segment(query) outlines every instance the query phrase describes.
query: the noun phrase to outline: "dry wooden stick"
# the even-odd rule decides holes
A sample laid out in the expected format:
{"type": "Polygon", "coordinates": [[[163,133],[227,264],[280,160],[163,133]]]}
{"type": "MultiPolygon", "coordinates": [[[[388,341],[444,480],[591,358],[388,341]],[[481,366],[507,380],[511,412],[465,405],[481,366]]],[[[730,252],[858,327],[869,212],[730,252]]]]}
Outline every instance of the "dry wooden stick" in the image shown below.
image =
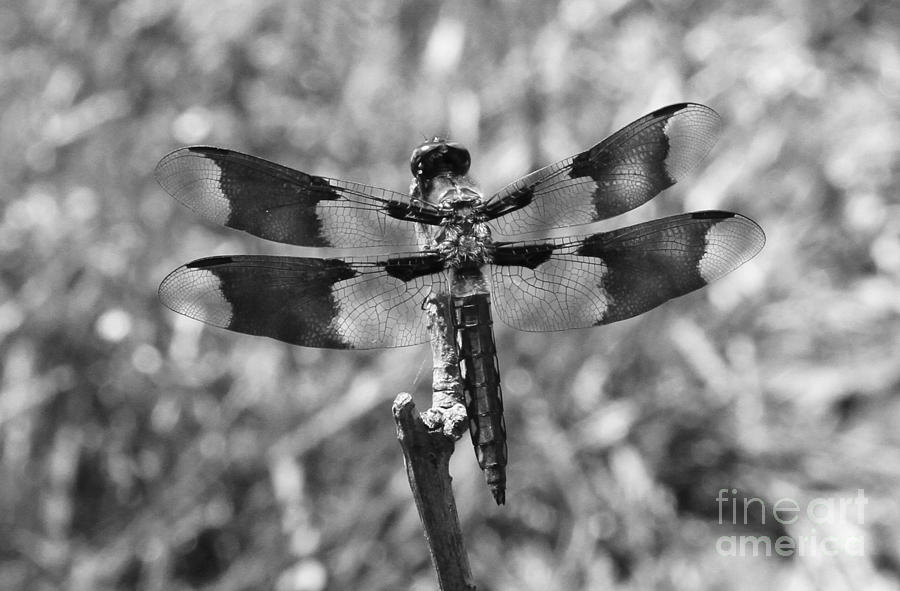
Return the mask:
{"type": "Polygon", "coordinates": [[[393,403],[393,412],[409,480],[441,591],[474,591],[475,587],[462,537],[449,471],[449,461],[454,448],[454,443],[468,427],[463,388],[460,378],[455,334],[445,300],[431,296],[424,306],[430,325],[432,350],[434,359],[432,407],[420,416],[415,411],[415,406],[409,393],[400,393],[393,403]]]}

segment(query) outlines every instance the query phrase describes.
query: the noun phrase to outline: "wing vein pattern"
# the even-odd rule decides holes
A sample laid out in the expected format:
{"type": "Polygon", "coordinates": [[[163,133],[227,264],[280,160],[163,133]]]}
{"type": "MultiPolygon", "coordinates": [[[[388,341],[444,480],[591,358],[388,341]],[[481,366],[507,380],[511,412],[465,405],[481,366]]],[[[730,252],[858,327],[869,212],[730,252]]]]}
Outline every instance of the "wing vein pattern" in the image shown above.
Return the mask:
{"type": "Polygon", "coordinates": [[[672,299],[696,290],[732,271],[750,259],[762,249],[766,238],[758,225],[748,218],[728,212],[709,211],[682,214],[576,239],[570,238],[540,241],[500,243],[489,272],[495,312],[503,322],[519,330],[534,331],[554,331],[605,324],[636,316],[672,299]]]}
{"type": "Polygon", "coordinates": [[[421,217],[406,195],[386,189],[308,174],[255,157],[225,149],[199,146],[179,149],[164,157],[157,166],[156,177],[163,188],[180,202],[208,220],[270,240],[299,246],[344,248],[389,246],[410,247],[418,245],[411,221],[421,217]]]}
{"type": "Polygon", "coordinates": [[[638,207],[681,180],[703,160],[720,134],[721,120],[713,110],[699,104],[683,103],[663,108],[635,121],[586,151],[557,162],[530,174],[507,186],[492,197],[487,204],[488,215],[496,218],[494,223],[497,235],[512,236],[545,231],[555,228],[582,225],[611,218],[638,207]]]}
{"type": "Polygon", "coordinates": [[[160,287],[160,299],[172,310],[212,325],[243,333],[264,336],[303,346],[346,349],[361,349],[406,346],[424,342],[428,339],[422,306],[429,293],[445,294],[447,282],[442,261],[429,253],[412,253],[408,255],[338,259],[262,256],[226,256],[201,259],[178,268],[165,278],[160,287]]]}

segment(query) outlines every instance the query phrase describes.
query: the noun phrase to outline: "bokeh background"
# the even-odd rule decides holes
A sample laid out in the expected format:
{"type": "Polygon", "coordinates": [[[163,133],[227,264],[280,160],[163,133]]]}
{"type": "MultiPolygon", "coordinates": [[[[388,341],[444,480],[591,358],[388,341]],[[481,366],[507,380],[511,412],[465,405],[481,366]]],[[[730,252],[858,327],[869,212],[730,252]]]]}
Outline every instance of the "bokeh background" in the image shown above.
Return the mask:
{"type": "Polygon", "coordinates": [[[724,117],[724,135],[702,170],[629,217],[628,222],[694,209],[730,209],[757,219],[769,237],[759,257],[712,287],[615,326],[562,333],[524,334],[497,326],[510,446],[508,506],[494,507],[466,438],[451,463],[458,505],[478,589],[897,589],[900,572],[900,140],[900,5],[894,0],[601,0],[442,2],[95,0],[24,0],[0,4],[0,582],[2,590],[204,589],[284,591],[434,589],[435,582],[395,438],[390,406],[397,392],[410,390],[423,410],[429,403],[431,358],[427,346],[371,352],[320,351],[208,328],[162,309],[155,292],[164,274],[184,262],[212,254],[301,253],[203,222],[164,193],[151,176],[158,158],[180,145],[202,143],[232,147],[319,174],[407,190],[409,150],[426,136],[445,133],[471,147],[474,175],[489,192],[541,165],[579,151],[650,110],[685,99],[709,104],[724,117]],[[722,536],[836,536],[841,552],[763,556],[726,556],[722,536]],[[863,489],[865,514],[780,525],[770,515],[774,501],[854,498],[863,489]],[[718,490],[765,501],[769,514],[756,513],[719,523],[718,490]],[[855,537],[864,541],[858,557],[842,544],[855,537]]]}

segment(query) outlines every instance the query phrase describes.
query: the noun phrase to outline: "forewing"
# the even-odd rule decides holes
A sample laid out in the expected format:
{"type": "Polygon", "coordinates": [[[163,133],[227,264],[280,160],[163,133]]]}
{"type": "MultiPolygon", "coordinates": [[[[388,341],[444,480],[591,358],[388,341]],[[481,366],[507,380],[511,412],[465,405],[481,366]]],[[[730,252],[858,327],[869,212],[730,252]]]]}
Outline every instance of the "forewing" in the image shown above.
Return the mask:
{"type": "Polygon", "coordinates": [[[728,212],[709,211],[678,215],[574,240],[570,239],[502,244],[498,246],[491,270],[492,302],[499,318],[505,323],[520,330],[551,331],[605,324],[636,316],[675,298],[700,288],[734,270],[757,254],[764,245],[765,237],[760,227],[748,218],[728,212]]]}
{"type": "Polygon", "coordinates": [[[414,208],[406,196],[386,189],[311,175],[252,156],[224,149],[200,146],[179,149],[165,156],[156,167],[156,177],[161,186],[176,199],[208,220],[270,240],[302,246],[343,248],[393,246],[415,246],[417,242],[412,221],[434,222],[424,204],[414,208]]]}
{"type": "Polygon", "coordinates": [[[494,195],[485,206],[487,217],[498,218],[492,223],[499,235],[510,236],[590,223],[614,217],[640,206],[682,179],[702,161],[718,138],[722,122],[714,110],[699,104],[683,103],[665,107],[635,121],[588,150],[527,175],[494,195]]]}
{"type": "Polygon", "coordinates": [[[237,332],[268,337],[302,346],[342,349],[360,349],[408,346],[426,341],[428,336],[421,306],[430,293],[446,293],[443,263],[434,255],[415,253],[381,258],[331,259],[261,256],[226,256],[201,259],[178,268],[165,278],[159,288],[160,299],[173,311],[209,324],[237,332]]]}

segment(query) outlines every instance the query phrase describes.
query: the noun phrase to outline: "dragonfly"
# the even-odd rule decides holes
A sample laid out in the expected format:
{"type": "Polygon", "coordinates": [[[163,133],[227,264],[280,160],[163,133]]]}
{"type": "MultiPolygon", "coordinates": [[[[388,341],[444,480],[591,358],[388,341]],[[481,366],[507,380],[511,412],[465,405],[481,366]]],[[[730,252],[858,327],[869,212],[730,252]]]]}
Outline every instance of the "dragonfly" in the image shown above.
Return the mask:
{"type": "Polygon", "coordinates": [[[411,346],[430,340],[422,305],[429,298],[440,298],[452,312],[470,432],[477,460],[497,505],[505,504],[508,451],[492,315],[516,330],[557,331],[602,325],[634,317],[724,276],[754,257],[766,243],[763,230],[750,218],[723,210],[684,213],[608,231],[578,234],[577,228],[628,213],[686,177],[708,155],[723,126],[716,111],[693,102],[664,107],[636,120],[589,149],[532,172],[487,197],[470,175],[471,153],[459,142],[436,136],[415,148],[410,159],[412,179],[408,193],[310,174],[232,150],[204,146],[184,147],[165,156],[156,167],[156,179],[169,194],[206,220],[269,240],[302,247],[384,249],[390,254],[343,257],[245,256],[204,257],[177,268],[160,283],[160,300],[173,311],[217,327],[307,347],[365,349],[411,346]],[[559,228],[570,228],[563,237],[531,238],[559,228]]]}

